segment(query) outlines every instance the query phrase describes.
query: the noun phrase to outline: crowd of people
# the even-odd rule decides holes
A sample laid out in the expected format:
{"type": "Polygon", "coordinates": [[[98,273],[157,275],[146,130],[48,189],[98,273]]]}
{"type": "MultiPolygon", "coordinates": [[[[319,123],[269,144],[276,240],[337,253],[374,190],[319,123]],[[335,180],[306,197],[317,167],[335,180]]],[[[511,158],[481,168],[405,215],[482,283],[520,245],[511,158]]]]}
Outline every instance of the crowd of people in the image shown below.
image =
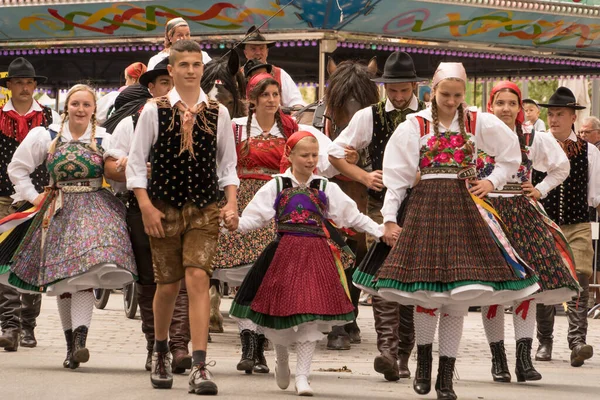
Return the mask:
{"type": "MultiPolygon", "coordinates": [[[[468,307],[480,306],[484,331],[490,347],[493,381],[512,381],[504,346],[504,306],[512,306],[517,354],[515,372],[518,383],[543,379],[532,360],[533,338],[537,320],[537,361],[552,360],[554,305],[566,302],[572,367],[581,367],[594,353],[586,341],[588,295],[594,255],[588,209],[600,206],[600,120],[592,116],[584,120],[578,133],[573,130],[580,106],[569,89],[560,87],[545,104],[522,98],[519,87],[508,80],[494,85],[484,113],[464,103],[467,75],[461,63],[442,62],[432,78],[430,104],[416,99],[420,81],[410,55],[394,51],[387,60],[382,76],[372,80],[385,86],[386,99],[357,111],[338,135],[299,123],[281,107],[305,105],[289,74],[267,61],[270,42],[253,27],[244,41],[247,117],[232,118],[227,108],[200,88],[204,66],[211,58],[191,39],[187,21],[177,17],[166,24],[164,49],[145,65],[139,61],[126,68],[127,85],[100,106],[92,87],[78,83],[68,91],[62,116],[33,100],[34,88],[45,81],[25,58],[14,59],[0,85],[12,91],[12,98],[0,111],[0,319],[2,326],[0,344],[7,352],[38,345],[34,332],[43,292],[56,298],[67,350],[63,368],[76,369],[91,358],[86,343],[93,312],[93,288],[113,289],[136,281],[147,354],[144,366],[154,388],[172,388],[174,374],[189,371],[189,393],[215,396],[219,389],[209,369],[208,351],[211,277],[241,282],[229,314],[238,324],[242,349],[237,371],[270,373],[265,351],[268,340],[275,346],[275,382],[284,391],[291,383],[289,352],[293,346],[297,354],[295,389],[299,396],[314,395],[309,378],[317,341],[355,320],[357,303],[351,294],[353,285],[372,295],[378,354],[372,363],[388,382],[411,377],[408,360],[416,343],[417,360],[412,388],[421,395],[431,392],[434,336],[439,335],[438,375],[434,386],[438,399],[457,399],[452,380],[468,307]],[[349,249],[345,230],[367,233],[368,253],[360,258],[349,249]],[[366,213],[360,211],[355,198],[336,183],[342,179],[359,183],[368,197],[366,213]],[[539,117],[540,106],[548,109],[548,131],[539,117]]],[[[353,330],[352,341],[360,341],[360,332],[353,330]]]]}

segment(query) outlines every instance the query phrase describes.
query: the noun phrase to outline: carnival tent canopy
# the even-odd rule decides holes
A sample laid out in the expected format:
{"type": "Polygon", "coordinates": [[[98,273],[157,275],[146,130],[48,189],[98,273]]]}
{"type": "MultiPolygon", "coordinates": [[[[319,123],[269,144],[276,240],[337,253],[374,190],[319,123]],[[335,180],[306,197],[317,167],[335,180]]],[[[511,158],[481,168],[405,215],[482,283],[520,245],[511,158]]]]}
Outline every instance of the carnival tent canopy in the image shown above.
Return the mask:
{"type": "Polygon", "coordinates": [[[217,2],[207,0],[131,1],[123,2],[74,1],[24,1],[2,0],[0,18],[0,71],[4,70],[14,57],[25,54],[39,71],[50,77],[49,85],[62,85],[90,76],[96,83],[117,86],[123,69],[133,61],[145,61],[161,48],[164,25],[168,19],[180,16],[189,21],[193,35],[213,57],[223,55],[240,39],[251,24],[259,25],[269,20],[262,29],[268,39],[277,40],[277,47],[271,49],[269,60],[285,68],[299,81],[315,81],[318,76],[319,46],[326,40],[338,44],[333,56],[338,59],[379,57],[381,65],[391,50],[401,49],[413,53],[418,70],[425,76],[432,74],[438,62],[451,59],[464,62],[470,76],[518,76],[595,74],[600,66],[600,0],[527,0],[517,1],[495,0],[312,0],[236,0],[217,2]]]}

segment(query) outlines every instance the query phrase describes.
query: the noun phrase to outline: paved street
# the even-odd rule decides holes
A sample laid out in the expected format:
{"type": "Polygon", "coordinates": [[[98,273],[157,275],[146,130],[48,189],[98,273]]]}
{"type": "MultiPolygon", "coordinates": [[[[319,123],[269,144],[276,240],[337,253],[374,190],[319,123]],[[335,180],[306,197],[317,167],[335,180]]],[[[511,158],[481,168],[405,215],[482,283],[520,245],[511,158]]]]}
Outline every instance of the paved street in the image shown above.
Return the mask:
{"type": "MultiPolygon", "coordinates": [[[[61,368],[65,353],[65,345],[54,298],[44,298],[43,307],[36,332],[39,344],[35,349],[20,348],[17,353],[0,352],[0,400],[37,399],[51,400],[90,399],[130,400],[139,399],[189,399],[192,395],[187,394],[187,375],[176,376],[173,390],[152,390],[148,374],[143,368],[145,357],[145,341],[140,329],[140,320],[126,320],[122,307],[122,296],[117,293],[112,295],[106,310],[95,310],[88,343],[92,359],[74,372],[61,368]]],[[[594,358],[580,369],[569,366],[569,353],[566,343],[566,317],[557,317],[554,362],[535,364],[545,379],[537,383],[517,384],[513,373],[513,383],[506,384],[491,382],[489,353],[479,313],[471,313],[466,320],[457,371],[458,379],[454,386],[461,400],[489,399],[498,400],[512,400],[521,398],[550,400],[567,399],[600,399],[600,355],[594,358]]],[[[360,311],[359,324],[363,332],[363,342],[349,351],[335,352],[325,350],[325,341],[320,343],[312,366],[312,385],[317,397],[325,399],[436,399],[435,390],[427,396],[418,396],[413,392],[411,379],[393,383],[387,382],[371,368],[376,351],[371,308],[362,306],[360,311]],[[327,372],[345,367],[352,372],[327,372]]],[[[292,383],[287,391],[278,390],[273,375],[245,375],[234,370],[240,353],[236,325],[226,317],[225,334],[213,334],[213,343],[209,345],[208,358],[217,362],[212,369],[219,387],[219,399],[291,399],[295,394],[292,383]]],[[[514,369],[514,342],[511,316],[507,315],[506,336],[510,367],[514,369]]],[[[590,320],[588,342],[600,351],[600,320],[590,320]]],[[[270,367],[274,367],[274,351],[267,354],[270,367]]],[[[223,312],[228,310],[230,300],[224,299],[221,308],[223,312]]],[[[292,352],[291,366],[293,371],[295,364],[295,356],[292,352]]],[[[414,373],[415,359],[411,357],[411,369],[414,373]]],[[[434,353],[434,370],[437,371],[437,360],[434,353]]]]}

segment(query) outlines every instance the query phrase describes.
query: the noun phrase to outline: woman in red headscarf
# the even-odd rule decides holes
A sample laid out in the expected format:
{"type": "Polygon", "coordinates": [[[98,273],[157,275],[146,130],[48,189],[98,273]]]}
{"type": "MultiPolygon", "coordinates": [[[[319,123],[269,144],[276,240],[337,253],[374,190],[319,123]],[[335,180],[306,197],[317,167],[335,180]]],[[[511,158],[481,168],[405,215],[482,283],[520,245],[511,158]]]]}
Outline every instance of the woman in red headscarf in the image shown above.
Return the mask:
{"type": "MultiPolygon", "coordinates": [[[[522,162],[517,172],[502,189],[488,193],[489,201],[497,211],[506,229],[507,236],[518,253],[539,277],[540,291],[527,299],[513,304],[513,318],[516,343],[516,374],[518,382],[539,380],[543,377],[534,368],[531,358],[532,337],[534,332],[536,317],[536,303],[557,304],[575,297],[579,290],[569,247],[560,229],[546,214],[537,201],[562,182],[569,174],[569,161],[553,136],[545,132],[524,133],[522,127],[524,120],[521,92],[513,82],[499,82],[492,90],[486,107],[518,135],[522,156],[522,162]],[[543,181],[534,186],[531,182],[532,167],[546,175],[543,181]]],[[[504,348],[504,310],[501,305],[482,307],[482,318],[492,354],[492,375],[495,382],[510,382],[511,378],[504,348]]],[[[483,179],[494,170],[494,159],[480,152],[477,162],[479,179],[483,179]]]]}
{"type": "Polygon", "coordinates": [[[360,212],[355,202],[334,183],[313,173],[320,159],[319,142],[311,132],[299,131],[288,137],[285,148],[285,156],[292,165],[282,174],[278,174],[258,191],[242,213],[238,230],[242,232],[248,232],[270,224],[275,218],[277,236],[263,251],[244,280],[231,307],[230,315],[242,321],[250,321],[264,329],[266,335],[275,345],[277,360],[275,375],[278,386],[285,390],[290,382],[290,371],[288,363],[288,347],[295,342],[297,353],[297,363],[295,379],[297,393],[303,396],[312,395],[312,390],[308,383],[311,362],[316,343],[334,326],[355,320],[354,309],[349,294],[339,247],[340,236],[327,220],[331,219],[338,227],[353,227],[377,237],[382,236],[382,227],[360,212]]]}
{"type": "MultiPolygon", "coordinates": [[[[249,116],[233,119],[233,133],[235,137],[238,163],[237,170],[240,181],[237,198],[240,214],[259,189],[280,171],[286,141],[292,134],[300,129],[311,132],[317,137],[323,150],[316,166],[320,174],[330,167],[326,150],[330,142],[326,136],[312,127],[297,124],[293,118],[282,113],[280,109],[280,85],[269,73],[261,73],[251,77],[247,85],[247,98],[249,102],[249,116]]],[[[213,278],[237,286],[265,247],[275,236],[275,225],[271,223],[263,228],[244,233],[236,233],[219,236],[217,253],[213,263],[214,274],[213,278]]],[[[265,337],[250,319],[239,323],[242,350],[241,359],[237,366],[238,370],[247,372],[268,373],[269,369],[264,356],[265,337]]]]}

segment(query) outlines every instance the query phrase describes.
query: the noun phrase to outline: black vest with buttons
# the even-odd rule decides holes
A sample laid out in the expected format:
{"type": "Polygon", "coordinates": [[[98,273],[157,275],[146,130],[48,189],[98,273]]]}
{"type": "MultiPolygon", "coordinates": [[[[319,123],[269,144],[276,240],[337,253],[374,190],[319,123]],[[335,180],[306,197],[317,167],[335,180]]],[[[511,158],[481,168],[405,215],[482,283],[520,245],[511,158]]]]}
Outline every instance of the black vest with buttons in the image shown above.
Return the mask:
{"type": "MultiPolygon", "coordinates": [[[[12,159],[13,155],[20,143],[14,136],[8,136],[0,131],[0,196],[11,196],[14,192],[13,185],[8,177],[7,168],[12,159]]],[[[44,192],[44,187],[48,185],[49,180],[49,176],[44,162],[38,166],[30,176],[32,182],[39,193],[44,192]]],[[[52,110],[48,107],[42,106],[42,112],[44,116],[41,126],[48,127],[52,122],[52,110]]],[[[31,126],[31,121],[29,121],[29,131],[38,126],[31,126]]],[[[17,130],[17,122],[14,120],[14,130],[17,130]]]]}
{"type": "MultiPolygon", "coordinates": [[[[589,222],[588,203],[587,199],[588,191],[588,150],[587,143],[581,139],[578,139],[580,150],[577,154],[569,158],[570,164],[570,173],[566,180],[561,184],[549,192],[547,198],[540,200],[550,218],[560,225],[583,223],[589,222]]],[[[534,185],[538,184],[546,177],[546,173],[544,173],[534,170],[532,178],[534,185]]]]}
{"type": "Polygon", "coordinates": [[[152,149],[152,167],[149,188],[150,197],[164,201],[172,206],[180,209],[188,202],[193,202],[198,208],[203,208],[218,200],[218,185],[216,156],[217,152],[217,128],[219,108],[219,104],[211,100],[208,106],[196,116],[193,131],[193,146],[195,159],[185,150],[180,156],[181,138],[181,117],[176,107],[171,107],[167,97],[157,99],[159,127],[158,137],[152,149]]]}
{"type": "MultiPolygon", "coordinates": [[[[369,152],[370,163],[373,171],[382,170],[383,156],[386,146],[390,138],[396,129],[398,125],[405,121],[408,114],[420,111],[426,108],[426,104],[421,101],[418,102],[417,110],[414,111],[407,108],[405,110],[388,112],[385,111],[386,99],[371,106],[373,115],[373,136],[368,148],[369,152]],[[395,114],[395,119],[391,116],[395,114]]],[[[379,192],[369,189],[368,191],[370,196],[378,200],[383,200],[386,190],[379,192]]]]}

